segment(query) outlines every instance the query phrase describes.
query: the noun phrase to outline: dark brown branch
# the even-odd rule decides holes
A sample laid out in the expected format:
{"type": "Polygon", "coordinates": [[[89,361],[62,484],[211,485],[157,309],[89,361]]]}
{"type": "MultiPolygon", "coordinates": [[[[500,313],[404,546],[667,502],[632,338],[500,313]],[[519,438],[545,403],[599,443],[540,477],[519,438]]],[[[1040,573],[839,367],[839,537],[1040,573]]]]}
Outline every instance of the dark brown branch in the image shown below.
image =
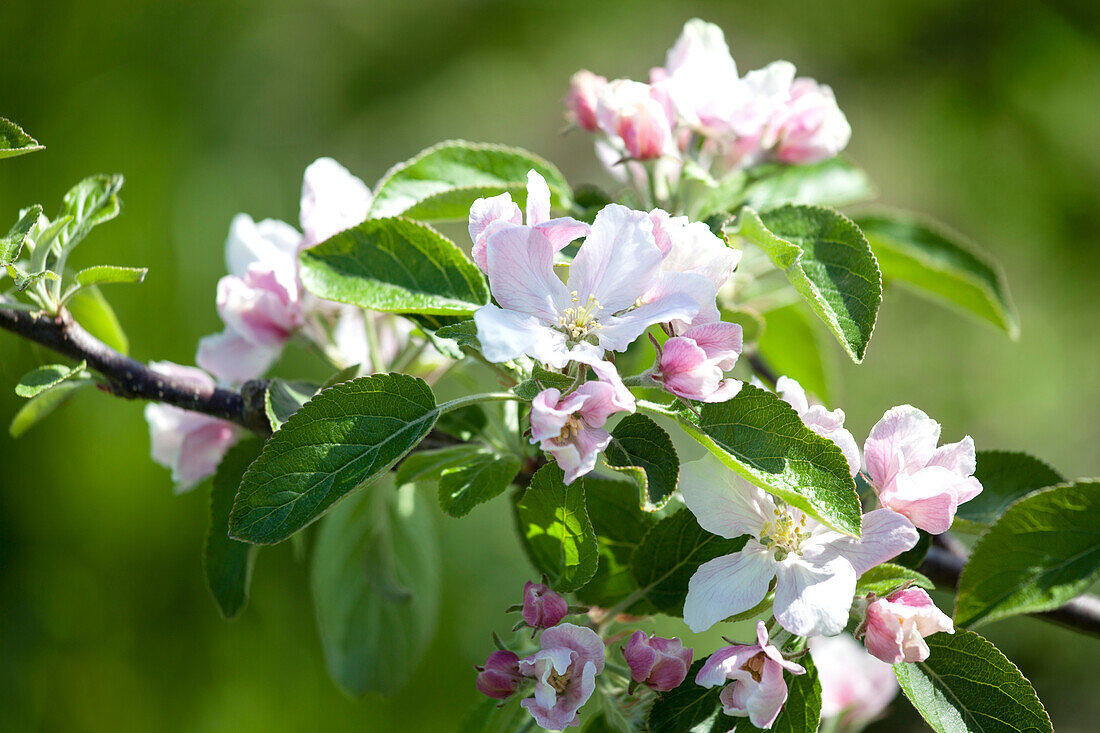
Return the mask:
{"type": "Polygon", "coordinates": [[[105,390],[127,399],[145,399],[164,403],[231,421],[261,435],[271,433],[264,410],[265,383],[261,380],[248,381],[239,392],[218,387],[198,388],[191,384],[153,371],[149,366],[118,352],[91,335],[64,310],[56,317],[40,312],[31,312],[0,307],[0,327],[48,348],[73,360],[86,362],[88,368],[100,374],[106,381],[105,390]]]}
{"type": "Polygon", "coordinates": [[[747,359],[754,373],[764,381],[768,383],[774,387],[777,381],[779,376],[775,371],[758,352],[754,351],[748,354],[747,359]]]}
{"type": "MultiPolygon", "coordinates": [[[[1030,614],[1044,620],[1100,637],[1100,597],[1089,595],[1081,595],[1055,610],[1030,614]]],[[[938,586],[956,589],[966,558],[935,544],[930,550],[918,570],[927,576],[938,586]]]]}

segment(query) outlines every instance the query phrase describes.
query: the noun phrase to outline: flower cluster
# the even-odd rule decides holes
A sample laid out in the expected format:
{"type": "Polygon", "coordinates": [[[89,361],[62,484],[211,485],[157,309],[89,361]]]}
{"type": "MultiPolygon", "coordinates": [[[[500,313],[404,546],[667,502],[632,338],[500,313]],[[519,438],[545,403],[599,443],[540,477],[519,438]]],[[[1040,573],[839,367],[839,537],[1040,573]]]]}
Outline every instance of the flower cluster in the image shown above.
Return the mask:
{"type": "Polygon", "coordinates": [[[692,160],[718,172],[748,167],[768,160],[788,164],[809,164],[833,157],[847,146],[852,131],[830,88],[808,78],[796,78],[795,66],[785,61],[776,61],[763,68],[740,75],[720,27],[695,18],[686,23],[681,34],[667,54],[665,65],[651,70],[648,83],[624,79],[610,80],[586,70],[574,74],[566,99],[567,117],[579,128],[604,135],[597,144],[606,162],[663,160],[675,170],[683,160],[692,160]]]}

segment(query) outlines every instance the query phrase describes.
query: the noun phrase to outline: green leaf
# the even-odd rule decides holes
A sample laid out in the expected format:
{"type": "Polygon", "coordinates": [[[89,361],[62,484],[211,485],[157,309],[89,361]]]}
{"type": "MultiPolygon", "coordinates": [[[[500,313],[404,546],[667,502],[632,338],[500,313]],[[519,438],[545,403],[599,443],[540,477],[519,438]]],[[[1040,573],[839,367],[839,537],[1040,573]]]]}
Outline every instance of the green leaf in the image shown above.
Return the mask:
{"type": "Polygon", "coordinates": [[[794,410],[771,392],[746,384],[735,397],[725,402],[703,404],[698,417],[685,410],[679,414],[680,423],[687,433],[704,445],[727,466],[748,480],[838,531],[855,536],[860,532],[861,508],[847,461],[836,444],[806,428],[794,410]]]}
{"type": "Polygon", "coordinates": [[[793,304],[769,311],[764,314],[765,327],[759,341],[759,349],[763,357],[779,374],[788,376],[799,382],[804,389],[829,404],[831,395],[830,383],[831,369],[835,362],[826,360],[834,354],[825,349],[820,333],[801,304],[793,304]]]}
{"type": "Polygon", "coordinates": [[[645,536],[633,554],[631,561],[631,570],[638,587],[658,610],[669,615],[682,616],[690,578],[702,563],[739,551],[747,540],[747,536],[731,539],[719,537],[703,530],[690,511],[683,509],[657,523],[645,536]]]}
{"type": "Polygon", "coordinates": [[[657,522],[655,515],[639,510],[637,487],[633,482],[600,478],[590,474],[584,478],[586,508],[597,539],[599,556],[597,570],[590,581],[575,593],[581,602],[605,608],[612,608],[638,588],[629,566],[632,555],[647,533],[657,522]]]}
{"type": "Polygon", "coordinates": [[[625,417],[617,424],[612,432],[612,441],[605,450],[605,459],[612,468],[629,471],[639,485],[641,506],[647,511],[656,511],[665,505],[678,486],[679,458],[668,434],[649,417],[636,413],[625,417]]]}
{"type": "Polygon", "coordinates": [[[1042,461],[1024,453],[993,451],[978,451],[977,456],[977,466],[974,475],[982,485],[982,492],[966,503],[959,505],[955,522],[962,520],[985,526],[992,525],[1014,501],[1036,490],[1065,482],[1064,478],[1042,461]]]}
{"type": "Polygon", "coordinates": [[[82,374],[86,367],[86,362],[82,360],[79,364],[73,367],[57,364],[44,365],[24,375],[15,388],[15,393],[19,396],[25,398],[32,398],[66,381],[82,374]]]}
{"type": "Polygon", "coordinates": [[[1003,272],[998,264],[959,234],[952,232],[941,225],[923,221],[914,215],[898,213],[861,216],[857,222],[863,230],[879,262],[884,277],[889,281],[896,280],[913,287],[915,291],[954,306],[989,322],[1002,329],[1014,340],[1020,335],[1018,317],[1010,296],[1003,272]]]}
{"type": "MultiPolygon", "coordinates": [[[[773,733],[817,733],[820,722],[822,704],[819,674],[810,655],[805,655],[796,661],[807,669],[805,675],[784,674],[788,689],[788,696],[779,715],[774,722],[770,729],[773,733]]],[[[745,718],[726,718],[730,723],[736,721],[736,727],[729,733],[758,733],[761,729],[754,726],[745,718]]],[[[727,731],[726,727],[716,725],[716,729],[727,731]]]]}
{"type": "Polygon", "coordinates": [[[9,158],[44,149],[44,146],[40,144],[15,123],[0,117],[0,159],[9,158]]]}
{"type": "Polygon", "coordinates": [[[94,383],[89,379],[77,379],[64,382],[32,398],[20,408],[10,423],[9,432],[13,438],[19,438],[32,427],[51,413],[78,390],[94,383]]]}
{"type": "Polygon", "coordinates": [[[859,577],[855,595],[860,596],[872,593],[879,597],[884,597],[903,586],[911,585],[929,590],[934,589],[934,584],[926,576],[912,569],[891,563],[885,563],[872,568],[859,577]]]}
{"type": "Polygon", "coordinates": [[[376,374],[339,384],[321,392],[288,419],[271,438],[243,478],[230,521],[231,536],[257,545],[279,542],[323,515],[338,500],[381,476],[429,433],[438,414],[433,393],[423,380],[400,374],[376,374]]]}
{"type": "Polygon", "coordinates": [[[396,491],[388,476],[376,492],[362,492],[334,509],[320,527],[313,554],[311,588],[327,668],[338,685],[350,695],[363,695],[370,692],[391,694],[401,689],[412,675],[430,645],[439,617],[441,582],[438,540],[431,508],[411,485],[396,491]]]}
{"type": "Polygon", "coordinates": [[[22,212],[20,218],[4,237],[0,238],[0,267],[5,267],[19,259],[23,245],[28,234],[37,223],[42,215],[44,209],[39,205],[35,205],[22,212]]]}
{"type": "Polygon", "coordinates": [[[893,559],[892,563],[906,568],[913,569],[920,567],[928,553],[932,545],[932,535],[924,530],[918,530],[918,540],[915,546],[909,550],[900,554],[893,559]]]}
{"type": "Polygon", "coordinates": [[[15,285],[17,291],[22,292],[35,283],[42,280],[56,281],[60,280],[60,276],[55,272],[48,270],[44,270],[27,274],[23,273],[15,266],[10,264],[6,266],[7,273],[13,278],[15,285]]]}
{"type": "MultiPolygon", "coordinates": [[[[649,714],[649,724],[651,733],[685,733],[685,731],[709,731],[711,727],[710,722],[716,711],[721,715],[719,698],[722,687],[706,688],[693,683],[706,660],[698,660],[690,667],[685,683],[657,697],[649,714]]],[[[728,718],[731,729],[735,720],[728,718]]]]}
{"type": "Polygon", "coordinates": [[[480,343],[477,338],[477,326],[475,321],[471,319],[462,321],[458,323],[443,326],[435,331],[435,335],[440,338],[450,339],[456,342],[459,347],[480,351],[480,343]]]}
{"type": "Polygon", "coordinates": [[[306,288],[319,297],[384,312],[467,316],[489,301],[489,291],[483,274],[469,258],[449,240],[427,225],[402,218],[368,220],[299,254],[301,279],[306,288]]]}
{"type": "Polygon", "coordinates": [[[290,381],[274,378],[269,382],[265,395],[265,413],[273,431],[279,430],[286,421],[317,393],[319,388],[316,384],[302,381],[290,381]]]}
{"type": "Polygon", "coordinates": [[[229,537],[229,518],[239,484],[247,468],[259,454],[263,443],[255,438],[238,444],[226,454],[213,477],[210,510],[211,520],[203,552],[203,566],[206,582],[223,617],[230,619],[235,617],[247,603],[256,547],[229,537]]]}
{"type": "Polygon", "coordinates": [[[441,415],[436,423],[436,429],[465,442],[469,442],[476,436],[480,435],[487,426],[489,418],[481,405],[468,405],[468,406],[456,409],[441,415]]]}
{"type": "Polygon", "coordinates": [[[792,204],[842,206],[871,198],[875,191],[865,173],[846,158],[836,157],[816,164],[793,166],[784,165],[762,166],[753,171],[755,179],[744,191],[741,203],[758,210],[772,206],[792,204]]]}
{"type": "Polygon", "coordinates": [[[96,286],[80,289],[70,300],[67,307],[78,323],[94,336],[115,350],[123,354],[129,354],[129,341],[113,309],[96,286]]]}
{"type": "Polygon", "coordinates": [[[469,449],[466,461],[461,465],[448,467],[443,470],[438,483],[438,496],[440,505],[444,512],[453,517],[464,517],[475,507],[497,496],[507,489],[520,470],[522,464],[517,456],[489,450],[481,451],[469,456],[469,449]]]}
{"type": "Polygon", "coordinates": [[[567,390],[574,382],[573,377],[548,370],[540,365],[536,364],[532,372],[532,377],[515,386],[512,391],[523,400],[533,400],[543,389],[555,388],[561,391],[567,390]]]}
{"type": "Polygon", "coordinates": [[[515,695],[502,702],[491,698],[483,698],[469,712],[458,729],[459,733],[518,733],[530,729],[533,719],[530,713],[520,705],[521,696],[515,695]]]}
{"type": "Polygon", "coordinates": [[[964,626],[986,623],[1012,615],[1053,609],[1084,592],[1100,577],[1100,480],[1080,480],[1035,492],[1015,502],[979,540],[960,576],[955,612],[956,624],[964,626]]]}
{"type": "Polygon", "coordinates": [[[537,570],[547,575],[553,588],[560,592],[573,591],[585,585],[596,571],[598,563],[597,541],[585,507],[585,479],[581,477],[566,487],[563,472],[556,464],[548,463],[535,473],[529,486],[515,504],[515,517],[520,536],[528,555],[537,570]]]}
{"type": "Polygon", "coordinates": [[[974,632],[960,629],[954,634],[938,633],[926,638],[931,654],[924,662],[894,664],[895,673],[904,693],[931,728],[938,733],[1054,733],[1051,722],[1031,685],[1008,659],[988,641],[974,632]]]}
{"type": "Polygon", "coordinates": [[[882,296],[881,274],[867,241],[856,225],[837,211],[822,207],[788,205],[758,213],[751,209],[743,210],[739,220],[739,234],[763,249],[775,266],[784,271],[795,290],[801,294],[813,310],[828,326],[856,363],[862,361],[873,330],[882,296]]]}
{"type": "Polygon", "coordinates": [[[96,175],[86,178],[77,184],[65,194],[59,218],[73,217],[61,230],[58,236],[58,246],[63,251],[70,251],[85,238],[92,228],[113,219],[119,214],[121,205],[117,195],[124,182],[123,175],[96,175]]]}
{"type": "Polygon", "coordinates": [[[77,283],[82,286],[123,283],[142,283],[149,269],[139,268],[101,265],[84,269],[78,272],[75,277],[77,283]]]}
{"type": "Polygon", "coordinates": [[[377,185],[370,214],[375,218],[403,215],[426,221],[467,221],[471,204],[478,198],[508,192],[522,208],[526,200],[526,184],[528,171],[535,169],[545,178],[556,206],[567,208],[571,205],[569,187],[561,173],[551,163],[523,149],[459,141],[447,141],[426,149],[413,158],[391,168],[377,185]]]}
{"type": "Polygon", "coordinates": [[[398,467],[396,473],[396,484],[400,486],[425,481],[434,481],[438,479],[444,469],[448,467],[459,465],[468,458],[474,449],[468,445],[457,445],[439,449],[418,451],[407,456],[398,467]]]}

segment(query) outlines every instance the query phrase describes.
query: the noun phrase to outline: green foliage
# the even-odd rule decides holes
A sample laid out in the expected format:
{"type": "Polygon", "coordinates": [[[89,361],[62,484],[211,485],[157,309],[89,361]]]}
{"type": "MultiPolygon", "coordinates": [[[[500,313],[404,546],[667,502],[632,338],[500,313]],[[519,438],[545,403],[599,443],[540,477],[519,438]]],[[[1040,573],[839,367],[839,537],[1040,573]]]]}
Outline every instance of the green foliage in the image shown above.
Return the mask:
{"type": "Polygon", "coordinates": [[[15,389],[17,395],[24,398],[32,398],[66,381],[83,374],[87,363],[83,361],[73,367],[57,364],[44,365],[28,373],[21,378],[15,389]]]}
{"type": "Polygon", "coordinates": [[[103,284],[132,283],[142,283],[148,272],[148,268],[140,268],[102,265],[83,269],[76,273],[75,279],[78,285],[85,286],[103,284]]]}
{"type": "Polygon", "coordinates": [[[762,355],[778,374],[792,377],[808,392],[828,403],[831,397],[829,369],[825,359],[832,355],[825,351],[818,331],[801,304],[792,304],[766,312],[763,317],[765,325],[759,341],[759,348],[762,355]]]}
{"type": "Polygon", "coordinates": [[[1088,589],[1100,576],[1100,481],[1081,480],[1035,492],[1014,503],[979,540],[960,576],[955,612],[956,623],[965,626],[988,622],[1013,615],[1053,609],[1088,589]]]}
{"type": "Polygon", "coordinates": [[[492,698],[483,698],[469,711],[457,733],[519,733],[525,729],[530,730],[533,719],[530,713],[520,705],[521,698],[517,695],[502,702],[492,698]]]}
{"type": "Polygon", "coordinates": [[[72,379],[64,382],[35,396],[22,406],[13,418],[9,427],[9,433],[14,438],[19,438],[32,427],[51,413],[82,387],[93,384],[91,379],[72,379]]]}
{"type": "Polygon", "coordinates": [[[565,486],[563,472],[556,464],[548,463],[533,475],[530,485],[515,504],[515,517],[520,536],[528,555],[538,571],[547,575],[551,586],[560,592],[573,591],[585,585],[596,572],[598,563],[598,550],[596,537],[585,506],[586,479],[580,478],[565,486]]]}
{"type": "Polygon", "coordinates": [[[124,182],[123,175],[110,175],[100,174],[83,179],[65,194],[58,219],[71,218],[61,229],[57,236],[57,247],[59,252],[66,253],[70,251],[85,238],[92,228],[116,217],[121,209],[121,203],[117,195],[124,182]]]}
{"type": "Polygon", "coordinates": [[[229,517],[240,481],[247,468],[261,451],[262,442],[252,438],[237,445],[226,454],[213,477],[210,504],[210,523],[203,552],[203,566],[205,579],[222,616],[228,619],[234,618],[246,606],[257,547],[229,537],[229,517]]]}
{"type": "Polygon", "coordinates": [[[463,517],[476,506],[496,497],[506,489],[519,472],[521,463],[517,456],[502,453],[484,445],[467,444],[430,451],[419,452],[409,456],[400,466],[397,472],[398,486],[419,481],[437,481],[440,505],[444,512],[453,517],[463,517]]]}
{"type": "Polygon", "coordinates": [[[727,466],[748,480],[841,532],[858,536],[860,529],[861,509],[847,462],[840,450],[833,442],[817,435],[807,428],[792,408],[772,393],[746,384],[735,397],[725,402],[704,404],[698,416],[686,411],[679,413],[680,423],[688,433],[705,446],[727,466]]]}
{"type": "Polygon", "coordinates": [[[265,395],[265,412],[272,430],[279,430],[286,421],[317,393],[318,389],[316,384],[300,381],[290,381],[274,378],[269,382],[265,395]]]}
{"type": "Polygon", "coordinates": [[[934,584],[925,575],[906,567],[890,563],[883,563],[865,572],[858,580],[855,595],[860,596],[872,593],[879,597],[885,597],[895,590],[907,585],[911,585],[929,590],[934,589],[934,584]]]}
{"type": "Polygon", "coordinates": [[[543,389],[555,388],[561,391],[567,390],[574,382],[573,377],[548,370],[540,365],[536,364],[532,372],[531,378],[524,381],[514,387],[513,391],[516,395],[525,400],[533,400],[543,389]]]}
{"type": "Polygon", "coordinates": [[[938,633],[926,638],[931,654],[924,662],[893,665],[903,692],[932,729],[938,733],[1053,733],[1051,722],[1031,685],[1008,659],[988,641],[974,632],[960,629],[953,634],[938,633]]]}
{"type": "Polygon", "coordinates": [[[129,340],[115,312],[97,286],[90,286],[79,291],[70,299],[67,306],[71,315],[91,334],[112,348],[124,354],[129,354],[129,340]]]}
{"type": "Polygon", "coordinates": [[[413,158],[393,167],[377,185],[370,215],[377,218],[401,215],[426,221],[466,221],[472,202],[478,198],[507,192],[522,207],[526,200],[526,184],[528,171],[534,169],[546,179],[555,205],[565,208],[571,206],[570,190],[562,174],[551,163],[523,149],[459,141],[447,141],[426,149],[413,158]]]}
{"type": "Polygon", "coordinates": [[[29,233],[38,222],[43,212],[41,205],[35,205],[22,211],[19,219],[4,237],[0,238],[0,267],[4,267],[13,263],[19,259],[23,245],[29,233]]]}
{"type": "Polygon", "coordinates": [[[300,276],[305,287],[319,297],[382,312],[467,316],[489,300],[489,290],[482,273],[457,246],[428,225],[402,218],[387,218],[366,221],[300,253],[300,276]]]}
{"type": "Polygon", "coordinates": [[[978,451],[975,475],[982,485],[982,492],[974,498],[958,507],[955,523],[969,522],[984,527],[996,521],[1014,501],[1036,490],[1062,483],[1066,480],[1045,463],[1027,454],[1015,452],[989,451],[978,451]]]}
{"type": "Polygon", "coordinates": [[[438,540],[430,506],[410,485],[395,492],[392,481],[387,477],[376,492],[361,492],[335,509],[322,523],[313,554],[311,585],[318,627],[328,670],[338,685],[351,695],[395,693],[406,683],[427,651],[439,618],[441,580],[438,540]]]}
{"type": "Polygon", "coordinates": [[[266,444],[262,453],[244,476],[231,517],[231,536],[255,544],[267,544],[281,541],[324,514],[338,500],[382,475],[424,438],[431,429],[438,414],[433,393],[423,380],[400,374],[377,374],[338,384],[321,392],[288,419],[266,444]]]}
{"type": "Polygon", "coordinates": [[[23,130],[20,126],[0,116],[0,159],[12,157],[45,149],[44,146],[40,144],[23,130]]]}
{"type": "Polygon", "coordinates": [[[797,292],[805,298],[811,308],[828,326],[855,362],[862,361],[873,330],[882,296],[881,274],[867,241],[856,225],[837,211],[823,207],[787,205],[759,213],[752,209],[743,210],[740,217],[738,233],[763,249],[775,265],[785,273],[797,292]]]}
{"type": "Polygon", "coordinates": [[[739,551],[747,541],[747,537],[728,539],[714,535],[702,529],[690,511],[683,509],[659,521],[645,536],[633,554],[631,561],[631,571],[637,585],[649,602],[661,612],[675,616],[682,616],[689,580],[699,566],[710,560],[739,551]]]}
{"type": "Polygon", "coordinates": [[[910,286],[917,292],[948,303],[989,322],[1002,329],[1014,340],[1019,337],[1019,322],[1003,273],[998,265],[963,237],[937,224],[928,223],[911,214],[883,213],[859,217],[858,223],[865,233],[878,260],[884,277],[889,281],[896,280],[910,286]]]}
{"type": "Polygon", "coordinates": [[[639,414],[625,416],[612,431],[612,440],[605,451],[605,458],[609,466],[625,473],[636,482],[640,490],[640,502],[643,509],[650,512],[658,510],[668,502],[678,485],[679,461],[676,451],[668,434],[649,417],[639,414]]]}
{"type": "Polygon", "coordinates": [[[753,170],[753,180],[746,188],[739,203],[757,210],[788,203],[794,204],[840,206],[866,200],[874,195],[874,190],[866,174],[850,161],[842,157],[836,157],[816,164],[791,166],[783,165],[760,166],[753,170]]]}
{"type": "MultiPolygon", "coordinates": [[[[649,724],[651,733],[666,733],[705,732],[711,730],[711,720],[717,710],[721,716],[719,697],[722,687],[704,688],[693,683],[706,660],[696,660],[690,668],[685,683],[670,691],[661,694],[654,703],[649,715],[649,724]]],[[[731,717],[728,722],[734,723],[731,717]]]]}
{"type": "Polygon", "coordinates": [[[633,482],[599,478],[589,475],[584,478],[586,507],[598,544],[598,567],[591,580],[575,593],[581,602],[605,608],[612,608],[638,588],[630,567],[632,555],[648,531],[658,522],[653,514],[639,511],[637,487],[633,482]]]}

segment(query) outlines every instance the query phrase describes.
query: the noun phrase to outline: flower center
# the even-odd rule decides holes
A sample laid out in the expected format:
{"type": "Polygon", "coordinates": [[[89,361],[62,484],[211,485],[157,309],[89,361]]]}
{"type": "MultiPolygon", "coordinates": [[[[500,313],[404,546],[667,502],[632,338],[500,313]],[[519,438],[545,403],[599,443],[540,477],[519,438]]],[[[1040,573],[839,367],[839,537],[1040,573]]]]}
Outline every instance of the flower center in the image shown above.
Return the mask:
{"type": "Polygon", "coordinates": [[[573,671],[569,668],[565,673],[560,675],[552,671],[548,678],[548,682],[555,691],[560,694],[564,692],[568,686],[573,671]]]}
{"type": "Polygon", "coordinates": [[[597,319],[599,312],[604,310],[594,295],[590,295],[587,302],[582,305],[577,291],[571,291],[571,298],[572,305],[562,310],[558,323],[559,327],[574,341],[581,341],[591,333],[602,328],[597,319]]]}
{"type": "Polygon", "coordinates": [[[583,426],[581,420],[575,414],[569,416],[558,437],[554,439],[555,444],[562,445],[572,441],[575,436],[579,433],[583,426]]]}
{"type": "Polygon", "coordinates": [[[749,659],[742,665],[741,669],[748,671],[756,682],[761,681],[766,656],[762,651],[749,659]]]}
{"type": "Polygon", "coordinates": [[[766,548],[778,550],[776,559],[781,559],[790,553],[799,553],[802,542],[810,535],[805,531],[806,517],[803,513],[796,522],[788,508],[775,508],[774,513],[775,517],[774,521],[764,521],[759,540],[766,548]]]}

